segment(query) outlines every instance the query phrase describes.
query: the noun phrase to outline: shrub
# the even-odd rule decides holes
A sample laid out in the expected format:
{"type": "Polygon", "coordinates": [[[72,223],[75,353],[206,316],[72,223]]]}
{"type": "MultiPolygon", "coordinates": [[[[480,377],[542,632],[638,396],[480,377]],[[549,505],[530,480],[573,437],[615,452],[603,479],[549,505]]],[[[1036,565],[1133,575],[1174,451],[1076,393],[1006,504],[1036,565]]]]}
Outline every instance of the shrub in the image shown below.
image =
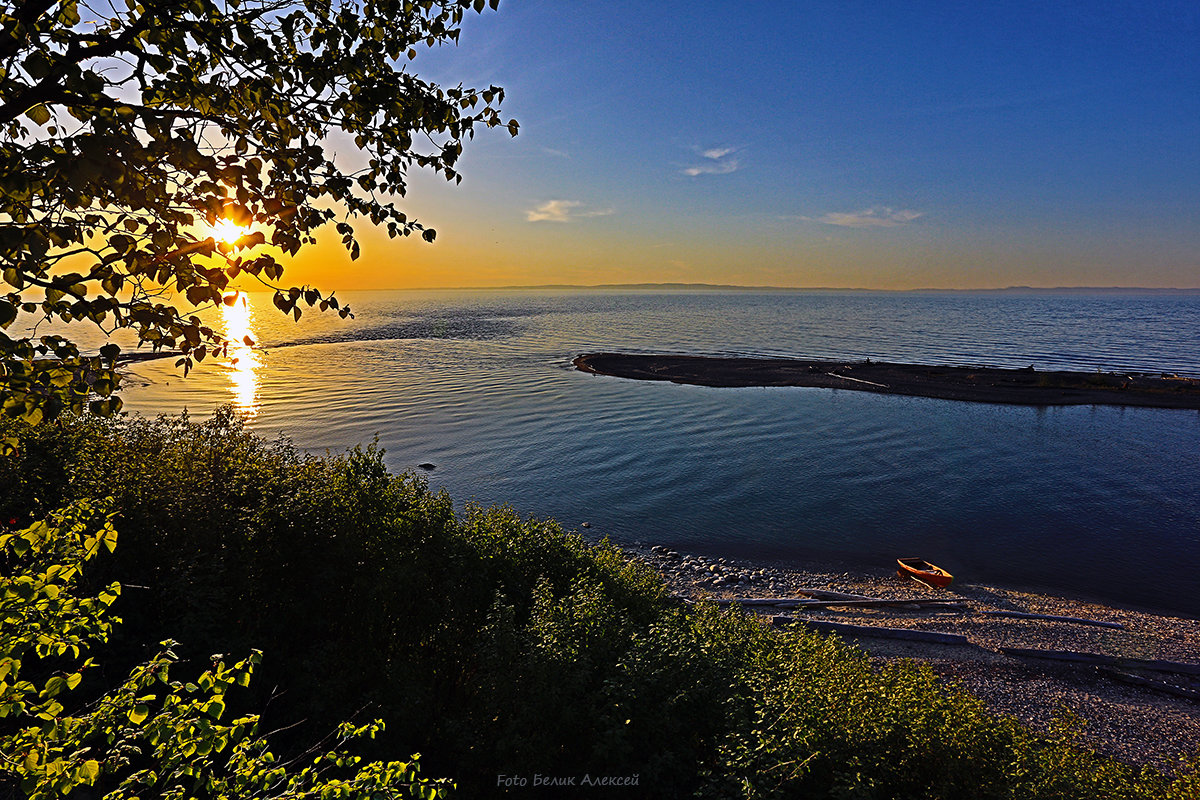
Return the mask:
{"type": "MultiPolygon", "coordinates": [[[[420,779],[414,761],[359,765],[359,758],[339,749],[307,758],[305,766],[278,763],[258,731],[258,717],[227,714],[227,702],[239,687],[248,686],[259,653],[228,667],[219,657],[191,683],[171,678],[177,658],[169,648],[134,669],[114,687],[96,688],[94,659],[80,660],[89,648],[106,640],[116,622],[109,612],[122,587],[111,583],[94,596],[77,593],[84,564],[106,548],[111,552],[118,538],[105,505],[81,501],[17,531],[0,527],[0,725],[0,793],[37,800],[102,795],[109,800],[142,796],[211,798],[324,797],[417,797],[427,800],[444,796],[445,782],[420,779]],[[84,692],[85,673],[92,673],[92,685],[84,692]]],[[[336,744],[378,732],[382,723],[339,726],[336,744]]]]}

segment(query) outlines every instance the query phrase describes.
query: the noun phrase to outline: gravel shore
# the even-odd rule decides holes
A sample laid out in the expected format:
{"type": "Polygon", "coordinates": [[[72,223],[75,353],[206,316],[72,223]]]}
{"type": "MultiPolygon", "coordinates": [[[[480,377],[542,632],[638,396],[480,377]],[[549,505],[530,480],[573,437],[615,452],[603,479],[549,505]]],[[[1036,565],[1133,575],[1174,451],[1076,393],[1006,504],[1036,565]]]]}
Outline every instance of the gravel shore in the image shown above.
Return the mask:
{"type": "Polygon", "coordinates": [[[945,599],[962,601],[958,605],[924,607],[785,609],[767,606],[747,607],[747,612],[768,615],[778,624],[794,620],[961,635],[967,641],[953,644],[908,641],[861,632],[839,633],[879,662],[907,657],[930,665],[943,679],[958,683],[988,703],[995,712],[1012,716],[1041,731],[1066,712],[1083,719],[1082,743],[1100,752],[1130,763],[1171,769],[1184,757],[1200,751],[1200,621],[958,581],[946,590],[933,589],[883,569],[876,573],[840,573],[704,558],[657,546],[630,550],[630,555],[646,562],[662,573],[672,592],[687,599],[770,598],[798,597],[805,589],[887,599],[945,599]],[[1066,651],[1109,657],[1107,665],[1097,665],[1008,654],[1002,648],[1066,651]],[[995,616],[986,612],[1015,612],[1088,619],[1108,626],[995,616]],[[1144,664],[1148,660],[1182,663],[1194,668],[1144,664]]]}

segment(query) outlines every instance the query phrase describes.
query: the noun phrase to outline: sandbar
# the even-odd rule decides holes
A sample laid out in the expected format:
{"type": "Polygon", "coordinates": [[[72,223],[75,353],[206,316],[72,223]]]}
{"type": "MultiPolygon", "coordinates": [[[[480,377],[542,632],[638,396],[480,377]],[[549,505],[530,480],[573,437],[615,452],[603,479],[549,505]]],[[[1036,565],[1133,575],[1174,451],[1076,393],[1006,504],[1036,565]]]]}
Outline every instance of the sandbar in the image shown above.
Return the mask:
{"type": "Polygon", "coordinates": [[[717,357],[659,354],[589,353],[572,360],[577,369],[599,375],[714,387],[778,387],[782,386],[828,388],[964,401],[1041,406],[1064,405],[1112,405],[1188,409],[1200,409],[1200,379],[1171,373],[1042,371],[1030,367],[1019,369],[978,366],[954,366],[896,363],[877,361],[839,361],[741,357],[717,357]]]}

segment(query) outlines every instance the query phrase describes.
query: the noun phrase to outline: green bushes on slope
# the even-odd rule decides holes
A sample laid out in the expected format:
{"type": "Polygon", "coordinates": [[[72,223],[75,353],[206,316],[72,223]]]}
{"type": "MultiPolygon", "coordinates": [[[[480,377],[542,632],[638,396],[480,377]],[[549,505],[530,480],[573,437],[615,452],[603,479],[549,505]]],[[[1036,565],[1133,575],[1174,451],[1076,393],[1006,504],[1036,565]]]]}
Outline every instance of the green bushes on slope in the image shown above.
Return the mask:
{"type": "Polygon", "coordinates": [[[85,564],[105,550],[111,552],[118,540],[106,501],[73,503],[21,528],[0,524],[0,797],[55,800],[60,798],[122,800],[139,797],[268,799],[283,798],[409,798],[428,800],[446,797],[447,782],[420,778],[415,761],[363,764],[360,758],[339,748],[349,740],[375,735],[383,724],[341,725],[333,735],[334,748],[281,764],[258,731],[258,716],[227,714],[230,699],[249,683],[260,653],[231,665],[216,656],[207,670],[189,670],[193,681],[179,681],[171,642],[164,642],[161,651],[115,682],[98,681],[96,665],[88,653],[107,640],[118,620],[110,613],[122,590],[116,582],[92,594],[78,593],[85,564]]]}
{"type": "Polygon", "coordinates": [[[706,607],[683,609],[666,597],[657,576],[608,545],[591,545],[553,523],[522,519],[510,509],[469,507],[459,516],[445,493],[432,493],[420,477],[389,475],[375,446],[319,459],[248,434],[227,411],[205,422],[85,419],[3,432],[21,438],[21,455],[0,462],[0,517],[26,520],[73,498],[114,496],[122,544],[114,554],[89,569],[96,586],[115,578],[128,585],[117,609],[125,619],[109,659],[137,660],[142,643],[178,638],[193,655],[263,649],[265,656],[258,681],[268,729],[305,721],[290,733],[300,743],[364,706],[389,724],[376,756],[421,751],[426,774],[452,776],[466,798],[497,791],[497,775],[638,775],[637,789],[608,790],[658,797],[1161,797],[1172,791],[1163,777],[1092,756],[1065,741],[1044,742],[1012,721],[994,718],[973,698],[941,687],[929,672],[906,664],[875,671],[858,652],[829,638],[768,629],[756,620],[706,607]]]}

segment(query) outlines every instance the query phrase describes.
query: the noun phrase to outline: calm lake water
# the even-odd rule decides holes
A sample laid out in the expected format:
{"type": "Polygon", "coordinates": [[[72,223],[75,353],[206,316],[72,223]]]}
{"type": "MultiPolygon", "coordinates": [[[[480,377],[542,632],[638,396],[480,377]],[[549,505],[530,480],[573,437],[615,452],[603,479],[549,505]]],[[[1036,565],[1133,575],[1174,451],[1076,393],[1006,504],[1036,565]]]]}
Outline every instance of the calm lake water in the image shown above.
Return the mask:
{"type": "Polygon", "coordinates": [[[242,353],[237,366],[205,365],[184,381],[168,359],[135,365],[131,372],[146,385],[126,392],[127,411],[206,414],[219,403],[234,403],[255,430],[271,437],[282,431],[304,449],[339,451],[377,436],[394,470],[432,461],[431,485],[447,489],[458,502],[508,503],[523,514],[556,518],[572,529],[585,522],[620,543],[647,542],[713,555],[886,569],[897,555],[923,555],[965,580],[1050,590],[1200,615],[1200,412],[1089,406],[1033,408],[801,388],[714,389],[589,376],[570,367],[575,354],[599,350],[886,360],[1062,369],[1170,371],[1200,376],[1200,296],[809,293],[463,292],[348,293],[355,320],[312,313],[296,325],[275,312],[265,294],[227,311],[226,325],[270,345],[265,352],[242,353]]]}

